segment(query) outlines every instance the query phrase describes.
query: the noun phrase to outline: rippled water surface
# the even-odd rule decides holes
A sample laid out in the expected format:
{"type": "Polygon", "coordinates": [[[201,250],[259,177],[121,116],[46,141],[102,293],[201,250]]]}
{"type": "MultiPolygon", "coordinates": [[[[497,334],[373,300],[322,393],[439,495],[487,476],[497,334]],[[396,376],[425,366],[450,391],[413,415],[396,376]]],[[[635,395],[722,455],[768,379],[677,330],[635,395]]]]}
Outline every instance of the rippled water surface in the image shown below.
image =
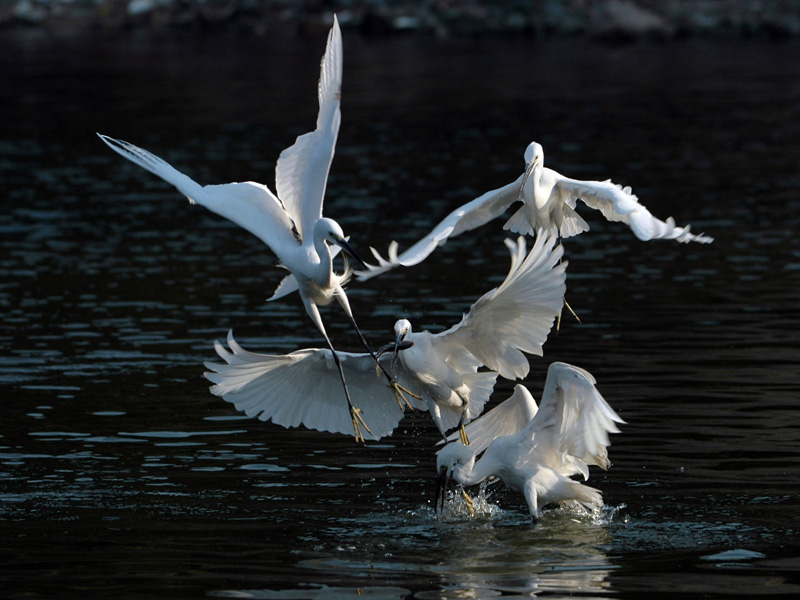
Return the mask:
{"type": "MultiPolygon", "coordinates": [[[[585,210],[592,231],[566,243],[569,301],[582,323],[567,318],[545,347],[546,361],[534,357],[528,385],[538,397],[549,360],[569,361],[593,372],[601,392],[628,423],[610,448],[613,469],[592,473],[590,483],[603,491],[606,505],[598,515],[555,509],[531,526],[522,497],[495,485],[482,490],[479,514],[470,517],[454,497],[443,521],[433,515],[435,431],[427,414],[408,415],[393,437],[358,447],[349,437],[286,429],[242,417],[207,389],[202,363],[215,357],[211,343],[232,328],[245,348],[281,353],[322,343],[296,297],[264,303],[282,276],[273,257],[254,237],[181,198],[173,189],[109,151],[93,134],[98,131],[143,145],[206,184],[253,179],[272,185],[278,152],[314,125],[316,80],[325,37],[268,41],[225,36],[146,38],[53,39],[28,31],[0,39],[0,189],[3,209],[0,213],[0,586],[3,597],[452,598],[528,595],[597,597],[796,597],[800,592],[800,430],[798,352],[800,268],[800,47],[796,44],[698,42],[610,47],[573,42],[388,40],[371,41],[345,34],[343,122],[327,194],[326,213],[340,221],[358,250],[414,241],[456,205],[517,178],[528,141],[542,142],[549,165],[574,177],[628,183],[651,210],[717,237],[712,246],[638,242],[626,229],[585,210]]],[[[451,325],[482,294],[503,279],[508,263],[500,221],[451,241],[421,265],[350,287],[349,297],[366,336],[377,346],[390,340],[393,322],[402,315],[435,332],[451,325]]],[[[358,349],[341,311],[331,306],[323,313],[337,348],[358,349]]],[[[496,387],[497,402],[511,394],[511,382],[496,387]]]]}

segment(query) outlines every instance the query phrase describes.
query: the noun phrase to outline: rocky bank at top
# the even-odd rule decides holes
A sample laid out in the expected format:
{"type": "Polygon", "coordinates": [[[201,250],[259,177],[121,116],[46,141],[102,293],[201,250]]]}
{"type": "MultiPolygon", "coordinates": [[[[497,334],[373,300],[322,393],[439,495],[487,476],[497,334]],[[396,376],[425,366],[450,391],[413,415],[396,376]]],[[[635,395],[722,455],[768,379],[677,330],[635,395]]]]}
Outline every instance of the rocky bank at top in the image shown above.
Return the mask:
{"type": "Polygon", "coordinates": [[[643,39],[665,40],[692,37],[757,37],[780,39],[800,36],[800,0],[424,0],[413,2],[392,0],[0,0],[0,32],[21,28],[42,28],[57,34],[80,34],[87,31],[131,29],[159,32],[176,28],[199,32],[233,29],[257,35],[301,35],[327,29],[335,11],[342,26],[372,36],[418,33],[444,38],[512,35],[542,38],[564,36],[585,36],[600,40],[620,42],[643,39]]]}

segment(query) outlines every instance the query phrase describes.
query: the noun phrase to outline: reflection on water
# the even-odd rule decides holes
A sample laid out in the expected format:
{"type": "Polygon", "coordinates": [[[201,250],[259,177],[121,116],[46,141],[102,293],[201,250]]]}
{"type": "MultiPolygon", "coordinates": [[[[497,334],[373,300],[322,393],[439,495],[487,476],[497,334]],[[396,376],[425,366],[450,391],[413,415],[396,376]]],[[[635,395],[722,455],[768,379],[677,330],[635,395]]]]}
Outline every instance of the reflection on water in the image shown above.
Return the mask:
{"type": "MultiPolygon", "coordinates": [[[[714,245],[641,244],[623,227],[586,212],[591,232],[565,242],[569,300],[582,322],[566,319],[545,348],[547,359],[576,363],[594,373],[602,393],[628,424],[609,449],[614,468],[590,476],[608,504],[599,516],[554,509],[533,526],[521,497],[496,485],[482,492],[480,513],[470,519],[451,499],[452,518],[436,520],[432,511],[435,431],[427,415],[409,415],[393,437],[361,448],[345,436],[286,430],[242,417],[208,391],[201,363],[214,358],[212,342],[232,328],[244,347],[282,353],[321,342],[296,299],[265,303],[283,274],[257,239],[182,199],[148,174],[112,155],[93,134],[98,130],[142,144],[205,183],[253,179],[272,184],[275,157],[314,121],[317,65],[324,42],[296,41],[282,48],[252,40],[96,40],[97,44],[40,39],[0,40],[0,67],[17,85],[0,89],[0,187],[4,197],[0,220],[0,384],[4,401],[0,421],[0,580],[7,598],[37,596],[303,597],[448,598],[571,594],[600,598],[674,591],[684,596],[797,594],[800,475],[797,326],[800,102],[797,45],[667,44],[608,48],[571,43],[478,42],[448,46],[403,37],[378,44],[347,36],[343,123],[325,205],[361,250],[413,243],[454,206],[516,178],[531,137],[544,144],[553,167],[586,179],[612,177],[631,186],[652,212],[716,236],[714,245]]],[[[400,315],[434,332],[456,321],[475,299],[502,280],[508,262],[499,222],[450,241],[422,265],[350,287],[350,300],[372,344],[387,342],[400,315]]],[[[357,349],[344,316],[330,309],[325,316],[336,347],[357,349]]],[[[533,358],[530,391],[539,395],[548,362],[533,358]]],[[[503,382],[496,397],[508,397],[512,383],[503,382]]]]}
{"type": "Polygon", "coordinates": [[[337,537],[356,540],[359,531],[366,527],[375,537],[374,548],[369,542],[344,546],[340,556],[308,559],[299,563],[305,568],[389,577],[398,572],[415,573],[433,578],[439,584],[436,592],[416,594],[420,597],[481,597],[512,593],[528,595],[539,592],[566,593],[579,591],[598,592],[608,589],[605,579],[612,566],[597,546],[609,541],[608,532],[602,527],[570,513],[555,512],[548,514],[535,529],[515,518],[466,521],[457,526],[439,525],[431,529],[432,510],[426,508],[398,517],[390,515],[369,515],[352,523],[345,522],[337,525],[337,537]],[[392,544],[386,543],[393,538],[399,540],[392,544]]]}

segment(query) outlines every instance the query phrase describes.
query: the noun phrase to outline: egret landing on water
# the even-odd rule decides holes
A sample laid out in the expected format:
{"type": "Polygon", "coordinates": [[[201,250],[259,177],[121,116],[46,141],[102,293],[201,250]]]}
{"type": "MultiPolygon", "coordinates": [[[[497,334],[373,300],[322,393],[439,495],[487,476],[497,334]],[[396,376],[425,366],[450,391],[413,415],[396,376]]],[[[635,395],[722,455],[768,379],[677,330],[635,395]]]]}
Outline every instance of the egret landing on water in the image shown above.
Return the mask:
{"type": "Polygon", "coordinates": [[[595,388],[595,379],[586,370],[557,361],[549,367],[540,407],[523,385],[517,385],[512,396],[466,427],[472,441],[468,447],[454,440],[438,452],[437,467],[439,474],[437,493],[437,512],[441,512],[448,482],[450,477],[463,486],[472,486],[491,476],[499,477],[507,486],[524,494],[531,516],[535,520],[545,505],[553,503],[577,503],[591,508],[602,506],[602,494],[598,491],[570,478],[576,474],[588,479],[591,464],[606,470],[610,465],[606,449],[610,444],[608,433],[619,433],[617,423],[624,423],[595,388]],[[476,456],[485,449],[483,456],[476,463],[476,456]]]}
{"type": "Polygon", "coordinates": [[[711,243],[714,238],[690,233],[690,227],[677,227],[672,218],[662,221],[653,216],[638,200],[629,187],[624,188],[610,181],[584,181],[567,178],[544,166],[544,154],[541,144],[533,142],[525,150],[526,171],[515,181],[500,188],[488,192],[451,212],[426,236],[399,255],[397,242],[390,242],[386,260],[375,248],[370,249],[378,262],[355,274],[361,280],[366,280],[400,266],[410,267],[421,262],[450,238],[479,227],[500,216],[515,202],[522,201],[523,205],[506,222],[504,229],[531,236],[537,229],[549,230],[555,229],[561,237],[567,238],[588,230],[589,226],[575,210],[577,199],[582,200],[587,206],[598,209],[608,221],[620,221],[628,225],[640,240],[671,239],[681,242],[711,243]]]}
{"type": "MultiPolygon", "coordinates": [[[[342,383],[356,440],[363,440],[362,426],[368,430],[361,413],[353,404],[339,359],[326,332],[318,308],[337,300],[350,319],[362,344],[375,357],[356,323],[343,287],[353,272],[348,266],[343,274],[333,272],[332,261],[339,249],[331,250],[327,244],[332,243],[344,250],[359,263],[363,264],[347,242],[341,227],[334,220],[322,217],[322,208],[329,170],[333,157],[340,124],[340,107],[342,72],[342,40],[338,22],[335,17],[321,66],[321,74],[318,87],[319,111],[315,130],[298,137],[295,143],[281,153],[276,166],[276,196],[265,185],[249,182],[202,186],[161,159],[134,145],[98,134],[111,149],[174,186],[193,203],[197,203],[243,227],[267,244],[291,274],[283,279],[270,301],[298,290],[308,314],[325,339],[330,349],[342,383]]],[[[391,389],[400,402],[403,393],[396,382],[385,372],[391,389]]]]}
{"type": "MultiPolygon", "coordinates": [[[[450,429],[477,417],[491,394],[498,374],[511,379],[525,377],[529,370],[528,358],[522,352],[542,355],[542,348],[561,306],[565,289],[566,263],[561,261],[562,250],[554,237],[541,234],[526,257],[525,237],[516,242],[506,241],[511,253],[511,268],[503,283],[480,298],[456,326],[437,334],[426,332],[412,333],[410,323],[402,318],[395,325],[396,341],[378,352],[380,364],[394,375],[398,382],[420,398],[411,397],[410,404],[413,408],[429,410],[443,435],[450,429]],[[483,365],[493,371],[477,371],[483,365]]],[[[206,377],[215,384],[210,390],[249,415],[287,427],[302,425],[313,429],[345,433],[346,417],[343,407],[330,403],[329,390],[336,372],[329,350],[312,348],[281,355],[256,354],[243,349],[229,336],[230,352],[218,343],[214,346],[225,364],[208,363],[206,377]]],[[[402,417],[404,406],[395,400],[375,372],[368,354],[339,353],[351,392],[365,410],[363,416],[369,428],[368,439],[377,439],[392,432],[402,417]]]]}

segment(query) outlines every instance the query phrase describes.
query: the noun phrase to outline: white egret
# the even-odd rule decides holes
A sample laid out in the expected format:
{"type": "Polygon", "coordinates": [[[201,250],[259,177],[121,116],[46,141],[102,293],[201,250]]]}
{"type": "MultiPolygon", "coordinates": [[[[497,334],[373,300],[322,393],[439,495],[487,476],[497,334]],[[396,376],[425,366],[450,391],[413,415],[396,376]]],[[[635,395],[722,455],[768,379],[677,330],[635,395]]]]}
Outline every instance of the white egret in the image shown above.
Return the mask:
{"type": "MultiPolygon", "coordinates": [[[[356,323],[343,287],[353,272],[348,266],[343,274],[334,273],[331,260],[338,250],[331,251],[327,243],[337,244],[357,261],[363,264],[349,245],[339,224],[322,216],[322,208],[329,170],[333,157],[340,124],[340,107],[342,72],[342,40],[338,22],[335,16],[322,63],[318,87],[319,111],[315,130],[298,137],[293,145],[280,154],[276,167],[276,196],[262,183],[244,182],[202,186],[161,159],[134,145],[99,134],[100,138],[114,151],[173,185],[193,203],[197,203],[243,227],[267,244],[291,274],[282,281],[271,300],[298,290],[308,314],[324,337],[335,361],[344,389],[356,439],[363,439],[361,409],[354,406],[336,353],[324,327],[318,308],[337,300],[350,319],[362,344],[372,353],[356,323]]],[[[391,388],[399,396],[402,392],[387,373],[391,388]]]]}
{"type": "Polygon", "coordinates": [[[575,210],[577,199],[582,200],[587,206],[599,210],[607,220],[625,222],[640,240],[669,239],[684,242],[710,243],[714,238],[690,233],[690,227],[677,227],[671,217],[664,221],[657,219],[638,200],[629,187],[623,187],[610,181],[584,181],[567,178],[543,165],[544,154],[541,144],[531,142],[524,153],[526,171],[510,184],[488,192],[456,209],[446,217],[426,236],[399,255],[396,241],[390,243],[386,259],[376,249],[370,248],[379,264],[367,266],[366,271],[357,271],[356,276],[361,280],[366,280],[399,266],[409,267],[419,263],[450,238],[479,227],[501,215],[515,202],[522,201],[523,205],[508,219],[503,229],[532,236],[536,229],[549,230],[554,227],[561,237],[567,238],[589,230],[588,224],[575,210]]]}
{"type": "Polygon", "coordinates": [[[539,409],[526,388],[518,384],[510,398],[472,423],[473,444],[466,446],[457,441],[450,442],[438,452],[437,467],[439,474],[437,494],[437,511],[443,506],[447,482],[451,478],[463,486],[474,485],[491,476],[499,477],[507,486],[524,494],[532,519],[537,519],[544,505],[561,502],[580,504],[589,507],[603,506],[601,492],[572,479],[573,475],[582,475],[586,481],[592,464],[606,470],[610,465],[606,449],[610,444],[608,434],[620,432],[616,424],[624,422],[597,391],[594,377],[583,369],[556,361],[549,368],[539,409]],[[484,446],[485,451],[480,459],[475,461],[484,446]]]}
{"type": "Polygon", "coordinates": [[[441,333],[412,332],[410,321],[402,319],[395,324],[396,342],[409,341],[414,345],[399,354],[399,360],[406,370],[414,374],[433,418],[442,433],[458,424],[466,443],[463,426],[479,415],[493,388],[484,385],[486,394],[480,394],[474,402],[477,382],[463,389],[464,383],[486,374],[477,372],[478,367],[485,366],[507,379],[524,378],[529,372],[528,358],[522,353],[542,355],[542,347],[562,307],[565,290],[566,262],[559,262],[563,254],[561,246],[553,249],[557,238],[543,233],[538,236],[530,253],[525,258],[525,240],[522,236],[515,243],[505,240],[512,259],[510,271],[502,284],[479,299],[457,325],[441,333]]]}
{"type": "MultiPolygon", "coordinates": [[[[541,234],[526,257],[525,237],[520,237],[516,243],[505,240],[511,254],[511,267],[506,278],[498,287],[482,296],[456,326],[437,334],[426,332],[412,333],[410,323],[402,318],[395,325],[396,341],[378,352],[380,363],[391,372],[402,386],[421,398],[411,398],[412,408],[429,410],[443,435],[450,429],[479,415],[492,392],[498,374],[510,378],[525,377],[529,370],[528,360],[522,352],[541,355],[544,342],[562,305],[565,289],[566,263],[560,260],[563,252],[553,236],[541,234]],[[492,371],[478,371],[481,366],[487,366],[492,371]]],[[[329,390],[335,373],[328,349],[304,349],[285,355],[263,355],[244,350],[229,336],[230,352],[218,343],[214,346],[225,364],[208,363],[206,377],[215,384],[210,390],[247,414],[288,427],[301,425],[318,430],[342,432],[346,419],[342,409],[329,401],[329,390]]],[[[366,409],[363,416],[368,426],[368,439],[377,439],[392,432],[403,415],[403,407],[377,378],[367,354],[339,353],[351,392],[366,409]]]]}
{"type": "Polygon", "coordinates": [[[544,166],[544,151],[540,144],[533,142],[525,150],[526,170],[522,186],[523,205],[506,223],[505,228],[514,232],[532,235],[536,228],[556,227],[562,237],[569,237],[589,230],[589,226],[575,211],[576,202],[579,198],[589,207],[599,210],[608,221],[620,221],[628,225],[639,240],[667,239],[685,243],[691,242],[710,243],[714,238],[690,233],[690,226],[677,227],[672,217],[662,221],[653,216],[638,200],[629,187],[623,187],[608,180],[604,181],[585,181],[568,178],[544,166]]]}

